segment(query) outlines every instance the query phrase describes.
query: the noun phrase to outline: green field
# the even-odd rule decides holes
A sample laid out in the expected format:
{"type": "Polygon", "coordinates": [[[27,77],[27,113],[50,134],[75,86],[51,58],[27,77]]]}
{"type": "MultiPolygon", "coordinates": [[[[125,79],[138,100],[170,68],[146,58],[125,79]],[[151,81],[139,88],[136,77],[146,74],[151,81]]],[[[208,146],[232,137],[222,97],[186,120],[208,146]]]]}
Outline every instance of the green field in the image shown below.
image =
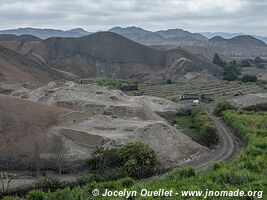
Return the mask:
{"type": "MultiPolygon", "coordinates": [[[[254,83],[245,83],[234,81],[236,82],[222,81],[215,81],[217,82],[199,83],[188,84],[182,83],[165,84],[159,85],[139,85],[140,92],[144,92],[144,96],[145,95],[160,97],[170,99],[174,99],[178,97],[180,95],[186,93],[209,94],[219,98],[222,97],[252,93],[262,92],[267,90],[262,87],[254,83]]],[[[127,93],[130,94],[132,93],[127,93]]]]}
{"type": "MultiPolygon", "coordinates": [[[[125,197],[101,197],[103,196],[93,197],[92,192],[95,188],[99,189],[101,194],[103,193],[105,189],[112,190],[122,190],[126,188],[128,190],[139,191],[138,194],[144,188],[148,190],[156,191],[163,187],[166,191],[172,189],[176,192],[180,192],[184,190],[203,191],[209,190],[220,191],[234,191],[241,190],[248,194],[249,191],[256,191],[253,197],[211,197],[206,199],[221,199],[225,200],[242,199],[258,199],[254,197],[263,197],[260,199],[266,199],[267,185],[266,171],[267,167],[267,112],[258,112],[234,111],[228,110],[223,113],[223,117],[226,123],[233,128],[236,132],[246,143],[246,147],[235,160],[228,164],[220,163],[216,163],[212,169],[206,170],[198,173],[191,169],[185,168],[177,169],[161,178],[156,178],[152,181],[147,183],[141,183],[134,181],[130,178],[121,179],[116,181],[99,182],[95,179],[88,182],[88,184],[72,189],[67,188],[58,190],[53,192],[31,191],[24,199],[31,200],[35,199],[56,200],[74,200],[97,199],[125,199],[125,197]]],[[[199,197],[184,198],[180,196],[178,197],[157,197],[157,199],[204,199],[199,197]]],[[[148,197],[144,198],[138,195],[129,199],[154,199],[154,197],[148,197]]],[[[5,200],[9,200],[22,199],[14,197],[15,198],[5,198],[5,200]]]]}

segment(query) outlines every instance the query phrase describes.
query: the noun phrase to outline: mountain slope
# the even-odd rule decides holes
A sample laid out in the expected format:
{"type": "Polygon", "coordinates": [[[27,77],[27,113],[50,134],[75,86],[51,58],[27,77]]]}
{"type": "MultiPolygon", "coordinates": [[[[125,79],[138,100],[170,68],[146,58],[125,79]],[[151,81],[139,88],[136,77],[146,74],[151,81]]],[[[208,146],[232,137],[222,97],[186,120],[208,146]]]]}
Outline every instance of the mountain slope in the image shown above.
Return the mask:
{"type": "MultiPolygon", "coordinates": [[[[217,76],[221,74],[221,70],[218,66],[214,65],[208,60],[203,57],[198,56],[197,60],[194,60],[197,56],[180,49],[177,49],[173,51],[167,50],[161,50],[145,46],[135,42],[115,33],[109,32],[99,32],[91,35],[78,38],[50,38],[45,40],[35,41],[29,40],[28,42],[8,41],[0,41],[0,45],[10,48],[36,62],[57,69],[72,73],[85,78],[106,77],[126,79],[134,79],[148,81],[151,74],[157,74],[157,72],[164,70],[171,66],[177,59],[184,58],[191,60],[195,66],[199,66],[199,69],[206,68],[213,69],[215,70],[208,70],[212,76],[217,76]]],[[[186,75],[182,73],[177,75],[177,77],[186,75]]],[[[160,80],[164,81],[161,76],[160,80]]],[[[192,70],[198,69],[194,67],[192,70]]]]}
{"type": "MultiPolygon", "coordinates": [[[[226,39],[230,39],[237,36],[245,35],[247,34],[241,33],[235,33],[219,32],[201,32],[199,33],[210,39],[216,36],[218,36],[222,37],[226,39]]],[[[260,40],[261,40],[267,44],[267,37],[256,35],[251,35],[254,37],[260,40]]]]}
{"type": "Polygon", "coordinates": [[[189,37],[193,38],[197,40],[205,41],[208,39],[199,33],[192,33],[188,31],[186,31],[182,29],[169,29],[167,30],[163,30],[155,32],[160,35],[164,38],[166,39],[182,37],[189,37]]]}
{"type": "Polygon", "coordinates": [[[230,56],[240,56],[244,57],[251,56],[253,57],[258,56],[267,56],[267,44],[260,40],[248,35],[244,35],[240,36],[237,36],[233,38],[229,39],[225,39],[221,37],[217,36],[210,39],[209,42],[212,44],[218,44],[216,45],[211,45],[209,48],[213,51],[223,55],[230,56]]]}
{"type": "Polygon", "coordinates": [[[44,65],[41,65],[25,57],[10,50],[0,46],[0,80],[8,80],[18,82],[30,82],[39,85],[43,84],[55,79],[58,79],[67,78],[56,71],[44,65]]]}
{"type": "Polygon", "coordinates": [[[119,34],[129,39],[142,44],[149,45],[156,45],[163,44],[164,40],[164,38],[158,34],[150,31],[148,31],[138,27],[131,27],[123,28],[119,27],[115,27],[109,30],[109,32],[111,32],[119,34]]]}

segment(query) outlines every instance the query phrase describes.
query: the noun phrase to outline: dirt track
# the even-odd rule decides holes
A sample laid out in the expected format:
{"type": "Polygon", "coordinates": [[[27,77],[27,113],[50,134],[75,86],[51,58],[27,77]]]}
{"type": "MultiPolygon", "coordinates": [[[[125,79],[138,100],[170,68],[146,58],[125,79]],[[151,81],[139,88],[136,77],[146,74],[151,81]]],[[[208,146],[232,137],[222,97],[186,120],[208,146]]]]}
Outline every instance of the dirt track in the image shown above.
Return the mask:
{"type": "MultiPolygon", "coordinates": [[[[235,158],[236,155],[241,151],[243,147],[243,143],[233,132],[230,128],[226,126],[222,119],[219,118],[214,116],[206,109],[207,112],[214,122],[217,128],[219,137],[219,144],[211,151],[207,154],[199,158],[182,165],[179,167],[192,167],[197,171],[201,171],[205,169],[209,168],[213,166],[215,162],[223,161],[227,162],[230,161],[235,158]]],[[[164,178],[167,173],[160,175],[141,180],[141,182],[148,182],[154,179],[155,178],[164,178]]]]}
{"type": "Polygon", "coordinates": [[[232,132],[229,127],[227,127],[221,119],[210,115],[216,125],[218,131],[219,139],[219,143],[214,150],[213,150],[207,155],[188,163],[182,166],[189,166],[194,168],[198,171],[211,167],[215,162],[222,161],[226,161],[226,162],[231,160],[239,153],[242,148],[243,144],[242,143],[232,132]]]}

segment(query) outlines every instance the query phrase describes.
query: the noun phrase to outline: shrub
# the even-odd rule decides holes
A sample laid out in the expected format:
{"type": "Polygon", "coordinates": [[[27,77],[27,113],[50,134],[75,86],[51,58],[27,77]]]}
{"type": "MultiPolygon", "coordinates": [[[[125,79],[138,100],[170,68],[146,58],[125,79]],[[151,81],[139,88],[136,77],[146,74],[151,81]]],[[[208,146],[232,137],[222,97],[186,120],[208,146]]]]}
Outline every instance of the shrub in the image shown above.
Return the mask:
{"type": "Polygon", "coordinates": [[[237,67],[233,65],[229,65],[225,67],[224,70],[224,78],[222,79],[230,81],[234,81],[238,79],[238,74],[239,76],[240,72],[237,68],[237,67]]]}
{"type": "Polygon", "coordinates": [[[192,168],[185,168],[178,170],[179,177],[184,178],[188,178],[194,176],[195,176],[196,173],[194,169],[192,168]]]}
{"type": "Polygon", "coordinates": [[[47,177],[43,177],[38,179],[37,179],[35,183],[35,187],[40,189],[47,190],[54,190],[58,188],[61,188],[63,185],[60,181],[59,179],[47,177]]]}
{"type": "Polygon", "coordinates": [[[256,82],[257,81],[257,77],[255,76],[248,75],[244,75],[242,79],[242,82],[256,82]]]}
{"type": "Polygon", "coordinates": [[[222,67],[224,66],[224,62],[217,53],[214,54],[213,63],[222,67]]]}
{"type": "Polygon", "coordinates": [[[171,79],[167,79],[166,82],[166,84],[172,84],[172,80],[171,79]]]}
{"type": "Polygon", "coordinates": [[[200,130],[200,134],[201,142],[205,144],[209,147],[211,147],[216,144],[218,143],[218,139],[217,130],[214,124],[205,111],[200,107],[196,107],[192,110],[191,115],[191,116],[193,120],[196,127],[200,130]]]}
{"type": "Polygon", "coordinates": [[[118,150],[119,149],[111,149],[97,148],[92,154],[92,158],[88,160],[88,164],[91,169],[94,170],[102,170],[106,168],[110,168],[115,167],[119,165],[118,150]]]}
{"type": "Polygon", "coordinates": [[[26,199],[29,200],[44,200],[44,198],[45,196],[43,191],[39,190],[33,190],[28,193],[27,194],[26,199]]]}
{"type": "Polygon", "coordinates": [[[217,116],[222,116],[222,112],[226,110],[235,110],[235,107],[230,104],[230,102],[224,100],[224,101],[219,102],[216,106],[214,110],[214,114],[217,116]]]}
{"type": "Polygon", "coordinates": [[[146,177],[154,173],[155,173],[157,160],[155,151],[147,145],[146,145],[141,142],[133,142],[135,143],[130,143],[118,149],[106,149],[100,148],[93,152],[92,157],[88,162],[89,167],[93,170],[99,173],[107,180],[112,180],[122,178],[128,176],[135,178],[141,178],[146,177]]]}
{"type": "Polygon", "coordinates": [[[147,145],[143,143],[139,142],[134,142],[136,143],[130,143],[121,148],[119,152],[119,157],[125,170],[130,177],[137,178],[141,178],[149,176],[155,173],[156,169],[157,159],[155,151],[147,145]]]}
{"type": "Polygon", "coordinates": [[[129,177],[127,177],[119,180],[119,184],[121,184],[123,188],[128,188],[134,185],[135,181],[131,178],[129,177]]]}

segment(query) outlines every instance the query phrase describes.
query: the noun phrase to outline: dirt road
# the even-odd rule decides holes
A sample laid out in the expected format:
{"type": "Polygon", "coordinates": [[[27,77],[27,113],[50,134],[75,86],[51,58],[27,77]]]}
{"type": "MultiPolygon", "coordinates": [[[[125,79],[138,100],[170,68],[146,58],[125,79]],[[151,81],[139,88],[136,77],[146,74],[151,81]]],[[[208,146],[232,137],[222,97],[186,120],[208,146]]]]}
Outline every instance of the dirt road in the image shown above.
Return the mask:
{"type": "Polygon", "coordinates": [[[189,162],[182,166],[189,166],[195,168],[197,172],[210,167],[216,162],[222,161],[226,161],[226,162],[231,160],[239,153],[243,146],[242,142],[233,134],[229,127],[227,127],[221,119],[213,116],[214,115],[209,114],[209,115],[214,122],[217,128],[218,132],[219,140],[219,144],[208,154],[200,158],[193,161],[189,162]]]}

